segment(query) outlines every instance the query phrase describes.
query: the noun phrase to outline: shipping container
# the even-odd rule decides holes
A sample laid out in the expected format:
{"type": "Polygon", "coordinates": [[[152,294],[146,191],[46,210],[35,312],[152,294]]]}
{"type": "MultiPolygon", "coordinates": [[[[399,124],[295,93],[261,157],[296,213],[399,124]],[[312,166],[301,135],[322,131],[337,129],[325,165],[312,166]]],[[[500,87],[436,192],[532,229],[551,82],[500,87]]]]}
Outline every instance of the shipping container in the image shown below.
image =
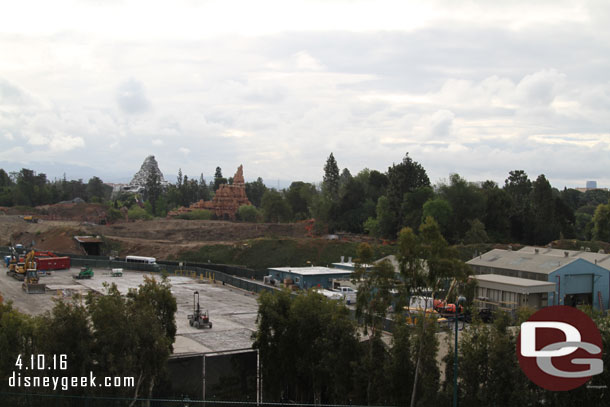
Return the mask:
{"type": "Polygon", "coordinates": [[[36,260],[37,266],[37,270],[42,271],[51,270],[55,270],[70,269],[70,257],[37,257],[36,260]]]}

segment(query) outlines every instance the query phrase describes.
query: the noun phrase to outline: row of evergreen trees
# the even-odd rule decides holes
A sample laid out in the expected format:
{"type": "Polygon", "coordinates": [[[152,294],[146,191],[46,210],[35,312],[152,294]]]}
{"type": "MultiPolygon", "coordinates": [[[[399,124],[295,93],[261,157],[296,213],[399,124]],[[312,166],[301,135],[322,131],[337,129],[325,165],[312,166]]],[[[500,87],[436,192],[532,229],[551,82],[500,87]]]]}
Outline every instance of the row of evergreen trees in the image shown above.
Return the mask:
{"type": "MultiPolygon", "coordinates": [[[[269,189],[260,177],[255,181],[246,183],[246,193],[254,208],[245,208],[238,213],[238,218],[248,221],[287,222],[315,218],[319,231],[365,233],[394,240],[401,228],[406,226],[417,229],[424,218],[431,215],[440,225],[443,233],[451,243],[510,242],[532,244],[544,244],[560,238],[587,240],[610,240],[609,192],[605,190],[580,191],[565,188],[561,191],[551,186],[545,175],[541,174],[533,182],[523,170],[510,171],[502,187],[493,181],[469,182],[457,174],[451,174],[448,180],[432,185],[424,168],[407,154],[400,163],[391,165],[386,172],[364,169],[354,176],[346,167],[341,172],[332,152],[325,163],[323,181],[319,184],[296,181],[284,190],[269,189]]],[[[45,175],[26,169],[9,174],[0,169],[0,206],[24,205],[31,206],[54,203],[79,197],[89,202],[102,202],[110,200],[111,188],[95,176],[88,181],[48,180],[45,175]]],[[[190,178],[180,170],[176,182],[162,188],[158,177],[153,174],[147,180],[142,198],[146,204],[142,213],[148,217],[158,216],[163,217],[172,209],[212,198],[221,184],[232,183],[232,179],[223,177],[221,168],[217,166],[214,178],[208,184],[203,176],[190,178]]],[[[113,207],[125,206],[133,208],[140,199],[136,196],[125,194],[113,197],[113,207]]]]}

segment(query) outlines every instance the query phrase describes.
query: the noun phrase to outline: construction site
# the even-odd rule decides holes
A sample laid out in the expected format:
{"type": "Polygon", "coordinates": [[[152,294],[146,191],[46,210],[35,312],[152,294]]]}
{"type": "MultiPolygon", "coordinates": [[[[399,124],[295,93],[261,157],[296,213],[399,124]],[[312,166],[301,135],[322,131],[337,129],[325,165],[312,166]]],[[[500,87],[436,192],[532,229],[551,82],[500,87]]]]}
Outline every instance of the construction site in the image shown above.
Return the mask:
{"type": "MultiPolygon", "coordinates": [[[[174,348],[174,354],[211,352],[250,348],[252,343],[251,335],[254,330],[257,310],[256,295],[250,292],[214,281],[212,275],[189,276],[186,271],[183,275],[169,275],[171,290],[176,299],[178,308],[176,315],[177,333],[174,348]],[[186,316],[193,313],[193,299],[195,291],[199,293],[201,308],[209,313],[210,318],[213,322],[213,329],[204,330],[191,327],[186,316]]],[[[15,308],[25,313],[36,315],[52,309],[55,299],[81,298],[89,292],[104,294],[104,283],[115,284],[122,294],[143,284],[145,276],[160,279],[159,273],[149,273],[124,269],[122,276],[112,276],[112,270],[92,268],[93,278],[74,279],[81,271],[81,267],[73,267],[66,270],[57,270],[48,275],[40,275],[40,282],[47,289],[41,294],[26,294],[22,288],[22,283],[5,273],[0,274],[0,291],[5,301],[12,301],[15,308]]]]}
{"type": "MultiPolygon", "coordinates": [[[[167,275],[177,306],[175,320],[177,329],[172,354],[168,362],[175,393],[189,394],[193,397],[203,397],[206,393],[210,397],[228,390],[226,386],[217,384],[229,377],[236,377],[239,386],[256,383],[257,361],[256,352],[252,350],[252,335],[256,328],[257,306],[256,293],[227,284],[216,278],[221,276],[213,272],[197,272],[181,269],[167,275]],[[237,371],[234,362],[240,360],[237,371]]],[[[37,273],[39,281],[35,285],[41,289],[28,292],[23,288],[25,283],[8,271],[0,274],[0,290],[4,302],[12,302],[14,308],[29,315],[36,315],[51,311],[57,300],[82,302],[87,294],[104,295],[108,284],[115,284],[121,294],[125,294],[131,289],[136,289],[148,278],[162,279],[160,272],[148,272],[120,268],[77,266],[73,264],[71,268],[37,273]]],[[[253,399],[256,395],[256,386],[251,386],[247,389],[253,399]]],[[[27,253],[26,270],[30,259],[27,253]]],[[[245,279],[243,284],[252,284],[245,279]]],[[[233,276],[232,280],[241,280],[233,276]]]]}

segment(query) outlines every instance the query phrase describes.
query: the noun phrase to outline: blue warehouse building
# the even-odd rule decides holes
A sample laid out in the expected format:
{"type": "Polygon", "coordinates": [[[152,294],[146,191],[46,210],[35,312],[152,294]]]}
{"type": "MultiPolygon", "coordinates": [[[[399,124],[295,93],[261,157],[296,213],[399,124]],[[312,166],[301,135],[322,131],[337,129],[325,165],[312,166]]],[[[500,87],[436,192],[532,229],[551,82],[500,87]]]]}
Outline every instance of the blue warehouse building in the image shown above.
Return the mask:
{"type": "Polygon", "coordinates": [[[515,308],[522,305],[529,305],[538,308],[549,305],[564,305],[573,306],[587,304],[596,309],[604,311],[610,309],[610,256],[602,252],[594,253],[585,250],[575,251],[546,248],[538,248],[529,246],[517,251],[496,249],[476,257],[467,262],[475,273],[474,277],[481,276],[477,296],[490,304],[496,304],[501,308],[515,308]],[[511,277],[511,285],[501,279],[495,279],[492,285],[484,275],[494,275],[511,277]],[[545,285],[537,285],[534,291],[531,281],[553,283],[545,285]],[[522,287],[530,287],[527,291],[522,287]]]}
{"type": "Polygon", "coordinates": [[[351,270],[336,269],[318,266],[316,267],[284,267],[268,268],[270,278],[283,282],[287,279],[292,280],[293,284],[302,289],[308,289],[314,287],[319,287],[327,289],[332,287],[332,279],[349,279],[352,273],[351,270]]]}

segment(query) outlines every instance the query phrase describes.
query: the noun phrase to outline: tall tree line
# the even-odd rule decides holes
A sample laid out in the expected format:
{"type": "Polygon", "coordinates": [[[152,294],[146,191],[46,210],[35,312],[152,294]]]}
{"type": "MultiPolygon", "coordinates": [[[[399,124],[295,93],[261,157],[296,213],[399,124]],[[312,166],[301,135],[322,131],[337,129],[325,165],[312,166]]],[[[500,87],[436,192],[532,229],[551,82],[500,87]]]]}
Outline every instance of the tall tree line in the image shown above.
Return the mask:
{"type": "MultiPolygon", "coordinates": [[[[248,221],[289,222],[315,218],[317,232],[337,232],[366,233],[386,239],[395,240],[400,229],[406,226],[416,230],[428,215],[436,220],[450,243],[510,242],[528,244],[546,244],[559,238],[610,241],[609,191],[600,189],[583,192],[565,188],[561,191],[552,187],[544,174],[540,174],[532,181],[523,169],[510,171],[502,186],[493,181],[471,182],[456,174],[450,174],[449,179],[432,185],[423,166],[406,154],[401,162],[393,164],[384,172],[365,169],[354,175],[346,168],[341,169],[335,155],[331,152],[323,166],[323,181],[319,184],[297,181],[292,182],[289,187],[281,190],[267,187],[259,176],[256,181],[246,183],[246,193],[254,208],[244,209],[240,217],[248,221]]],[[[26,169],[8,174],[0,168],[0,206],[32,206],[55,203],[79,197],[89,202],[103,202],[110,198],[110,188],[95,176],[85,183],[81,180],[48,180],[45,175],[26,169]]],[[[158,179],[148,179],[142,196],[146,204],[145,209],[153,216],[164,216],[172,209],[199,201],[212,199],[220,185],[233,182],[223,176],[221,167],[217,167],[214,178],[207,183],[202,174],[191,178],[179,169],[176,181],[161,189],[158,179]]],[[[138,201],[126,196],[119,196],[120,205],[133,206],[138,201]]]]}

